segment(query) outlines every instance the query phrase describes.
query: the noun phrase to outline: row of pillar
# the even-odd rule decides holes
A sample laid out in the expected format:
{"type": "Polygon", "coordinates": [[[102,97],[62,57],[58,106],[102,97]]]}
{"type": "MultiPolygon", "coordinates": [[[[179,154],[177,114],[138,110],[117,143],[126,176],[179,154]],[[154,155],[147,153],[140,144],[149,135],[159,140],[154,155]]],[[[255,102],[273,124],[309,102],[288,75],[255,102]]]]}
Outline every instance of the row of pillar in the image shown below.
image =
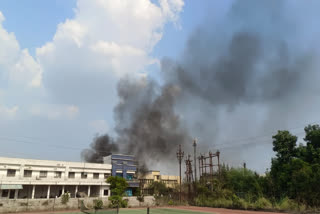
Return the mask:
{"type": "MultiPolygon", "coordinates": [[[[47,195],[47,199],[51,198],[50,197],[51,186],[49,185],[48,184],[47,195]]],[[[32,188],[32,193],[31,198],[34,199],[35,193],[35,185],[33,185],[32,188]]],[[[88,197],[90,197],[91,191],[91,186],[88,186],[88,197]]],[[[74,194],[76,198],[76,194],[78,191],[78,185],[76,185],[75,189],[75,193],[74,194]]],[[[62,194],[66,193],[65,192],[65,187],[63,184],[62,189],[62,194]]]]}
{"type": "MultiPolygon", "coordinates": [[[[9,190],[8,195],[6,196],[8,199],[11,194],[11,191],[15,191],[14,194],[14,199],[18,199],[18,195],[19,191],[18,189],[14,190],[9,190]]],[[[4,190],[0,190],[0,199],[2,196],[2,191],[4,190]]]]}
{"type": "MultiPolygon", "coordinates": [[[[33,185],[32,188],[31,195],[31,199],[34,199],[35,197],[35,195],[36,185],[33,185]]],[[[48,200],[50,198],[51,186],[51,185],[48,185],[47,191],[47,195],[46,196],[48,200]]],[[[14,190],[9,190],[11,191],[15,191],[14,198],[14,199],[18,199],[19,191],[18,189],[14,190]]],[[[91,186],[88,186],[88,189],[87,194],[89,198],[91,194],[91,186]]],[[[78,191],[78,187],[79,188],[77,184],[75,187],[75,193],[74,191],[75,198],[78,191]]],[[[101,197],[102,197],[104,193],[104,189],[101,188],[99,193],[101,197]]],[[[65,192],[65,187],[63,184],[62,189],[62,194],[66,193],[65,192]]],[[[110,196],[110,190],[108,193],[108,196],[110,196]]],[[[10,192],[8,193],[8,197],[9,199],[10,192]]],[[[2,191],[0,190],[1,191],[0,193],[2,193],[2,191]]],[[[0,196],[1,197],[2,194],[0,196]]]]}

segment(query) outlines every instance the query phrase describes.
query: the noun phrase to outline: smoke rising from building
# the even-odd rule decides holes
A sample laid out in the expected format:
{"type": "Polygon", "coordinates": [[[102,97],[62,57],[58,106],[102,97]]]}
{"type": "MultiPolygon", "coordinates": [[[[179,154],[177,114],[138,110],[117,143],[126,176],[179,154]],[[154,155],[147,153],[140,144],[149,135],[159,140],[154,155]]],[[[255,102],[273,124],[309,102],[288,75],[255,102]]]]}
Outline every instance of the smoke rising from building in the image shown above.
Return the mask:
{"type": "MultiPolygon", "coordinates": [[[[300,22],[292,16],[298,3],[272,0],[260,2],[248,0],[249,1],[235,1],[228,12],[217,26],[212,26],[213,21],[211,17],[195,30],[189,38],[184,50],[178,59],[164,58],[161,62],[161,72],[164,83],[160,84],[150,78],[127,77],[119,81],[118,88],[119,103],[115,108],[116,134],[115,143],[125,152],[136,155],[140,160],[150,159],[156,162],[160,160],[166,162],[176,159],[175,154],[178,145],[183,143],[185,150],[191,150],[193,136],[200,138],[200,151],[207,151],[207,148],[220,148],[219,142],[229,138],[255,136],[267,130],[285,129],[288,123],[292,122],[291,117],[298,119],[310,117],[303,103],[309,103],[313,92],[320,92],[314,81],[319,78],[316,70],[317,66],[315,62],[318,53],[313,47],[310,38],[305,38],[301,33],[304,22],[300,22]]],[[[241,152],[237,146],[233,152],[223,151],[221,155],[225,161],[238,162],[242,160],[241,152]]],[[[248,149],[245,157],[259,158],[259,153],[267,148],[271,150],[269,145],[257,151],[248,149]]],[[[98,147],[93,147],[94,153],[87,153],[84,157],[87,161],[100,159],[92,156],[101,154],[98,147]]],[[[236,146],[242,142],[231,142],[231,146],[236,146]]],[[[320,106],[320,102],[312,102],[316,106],[320,106]]],[[[270,161],[271,152],[267,152],[270,161]]],[[[111,151],[112,147],[106,147],[111,151]]]]}
{"type": "Polygon", "coordinates": [[[85,161],[93,163],[103,163],[103,157],[110,155],[113,152],[118,152],[118,145],[114,142],[112,138],[106,134],[100,136],[96,136],[93,141],[90,145],[90,149],[86,149],[82,151],[81,155],[85,161]]]}

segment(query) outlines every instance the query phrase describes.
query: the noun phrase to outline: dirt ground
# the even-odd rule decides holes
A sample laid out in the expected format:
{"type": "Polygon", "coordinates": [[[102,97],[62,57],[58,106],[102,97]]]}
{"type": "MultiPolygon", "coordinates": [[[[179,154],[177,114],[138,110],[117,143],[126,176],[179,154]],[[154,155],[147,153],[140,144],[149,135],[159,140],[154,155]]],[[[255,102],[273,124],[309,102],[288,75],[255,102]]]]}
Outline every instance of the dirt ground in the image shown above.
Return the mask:
{"type": "Polygon", "coordinates": [[[189,207],[183,206],[177,206],[175,207],[169,207],[172,208],[183,209],[193,211],[198,211],[211,213],[222,214],[284,214],[282,213],[271,212],[255,211],[235,210],[230,209],[218,208],[201,207],[187,206],[189,207]]]}

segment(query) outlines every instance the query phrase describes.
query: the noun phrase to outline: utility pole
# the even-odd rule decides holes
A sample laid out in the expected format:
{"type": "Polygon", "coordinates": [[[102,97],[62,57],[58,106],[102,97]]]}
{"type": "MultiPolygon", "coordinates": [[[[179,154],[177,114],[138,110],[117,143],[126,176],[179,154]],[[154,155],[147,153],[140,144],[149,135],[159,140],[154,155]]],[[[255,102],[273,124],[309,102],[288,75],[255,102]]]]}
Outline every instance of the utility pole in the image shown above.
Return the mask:
{"type": "Polygon", "coordinates": [[[194,152],[194,178],[195,184],[197,182],[197,178],[196,165],[197,160],[196,153],[197,140],[195,138],[193,142],[194,152]]]}
{"type": "Polygon", "coordinates": [[[185,172],[188,185],[188,199],[190,202],[191,196],[191,183],[193,183],[193,179],[192,164],[191,155],[188,155],[185,161],[186,165],[186,172],[185,172]]]}
{"type": "Polygon", "coordinates": [[[177,158],[179,162],[179,167],[180,183],[180,188],[179,199],[181,205],[181,192],[182,188],[181,183],[181,163],[184,156],[184,153],[181,149],[181,145],[180,143],[179,148],[176,154],[177,156],[177,158]]]}
{"type": "Polygon", "coordinates": [[[220,152],[221,151],[217,150],[216,154],[218,161],[218,170],[219,180],[221,178],[221,174],[220,165],[220,152]]]}

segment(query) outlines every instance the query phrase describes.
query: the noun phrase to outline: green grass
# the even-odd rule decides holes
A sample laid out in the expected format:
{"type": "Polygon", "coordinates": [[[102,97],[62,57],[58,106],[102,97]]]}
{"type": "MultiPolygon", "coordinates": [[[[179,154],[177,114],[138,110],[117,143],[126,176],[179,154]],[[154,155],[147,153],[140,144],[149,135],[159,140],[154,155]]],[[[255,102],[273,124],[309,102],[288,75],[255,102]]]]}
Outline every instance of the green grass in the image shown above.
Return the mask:
{"type": "MultiPolygon", "coordinates": [[[[175,209],[161,208],[150,208],[150,214],[192,214],[201,213],[198,211],[196,212],[192,211],[175,209]]],[[[146,214],[147,212],[147,208],[142,208],[144,209],[120,209],[119,214],[146,214]]],[[[104,210],[102,211],[98,211],[95,213],[100,214],[116,214],[116,210],[112,210],[108,211],[104,210]]],[[[78,213],[62,213],[65,214],[85,214],[80,212],[78,213]]],[[[92,211],[87,213],[93,214],[96,212],[92,211]]]]}

